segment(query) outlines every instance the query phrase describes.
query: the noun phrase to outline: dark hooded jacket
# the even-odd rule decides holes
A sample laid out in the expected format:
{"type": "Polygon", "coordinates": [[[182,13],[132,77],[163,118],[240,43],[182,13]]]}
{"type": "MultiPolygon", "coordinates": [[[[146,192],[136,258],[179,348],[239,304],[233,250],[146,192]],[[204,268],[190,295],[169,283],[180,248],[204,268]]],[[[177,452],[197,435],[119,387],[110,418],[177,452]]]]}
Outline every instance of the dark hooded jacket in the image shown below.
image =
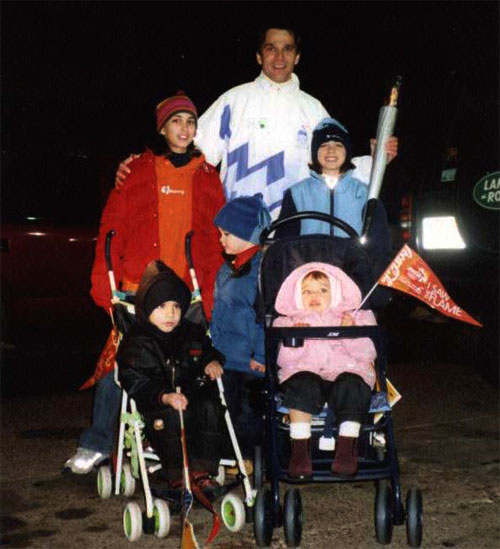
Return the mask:
{"type": "Polygon", "coordinates": [[[200,379],[203,375],[205,366],[215,359],[223,366],[224,356],[213,347],[210,339],[202,327],[184,318],[189,302],[182,287],[184,283],[174,272],[158,260],[149,264],[142,278],[136,298],[136,321],[125,336],[120,344],[116,358],[119,367],[118,372],[119,381],[130,397],[135,400],[140,411],[156,410],[165,406],[161,401],[161,395],[174,392],[179,385],[182,391],[188,398],[194,394],[201,383],[200,379]],[[169,281],[173,292],[178,292],[177,296],[170,294],[166,300],[174,300],[180,303],[182,311],[181,321],[172,332],[165,333],[149,322],[144,309],[144,303],[148,293],[160,281],[169,281]]]}

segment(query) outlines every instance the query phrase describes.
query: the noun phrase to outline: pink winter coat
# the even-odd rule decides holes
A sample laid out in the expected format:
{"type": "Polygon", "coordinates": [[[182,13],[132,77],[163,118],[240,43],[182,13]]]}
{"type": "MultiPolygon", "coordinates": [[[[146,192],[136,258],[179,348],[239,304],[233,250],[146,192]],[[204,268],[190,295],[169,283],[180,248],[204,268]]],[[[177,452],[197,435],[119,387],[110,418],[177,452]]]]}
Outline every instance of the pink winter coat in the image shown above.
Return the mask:
{"type": "MultiPolygon", "coordinates": [[[[328,264],[317,262],[310,262],[296,269],[285,279],[278,293],[275,306],[277,312],[285,316],[277,318],[272,325],[276,327],[291,327],[298,323],[306,323],[312,326],[339,326],[344,312],[352,312],[361,303],[361,292],[352,279],[340,269],[328,264]],[[303,278],[309,273],[316,270],[323,272],[329,277],[332,293],[331,306],[321,313],[303,309],[301,287],[303,278]]],[[[281,346],[278,357],[280,383],[297,373],[303,371],[310,371],[329,381],[333,381],[342,373],[346,372],[359,375],[373,389],[375,382],[375,374],[373,363],[376,357],[376,351],[371,338],[319,340],[305,339],[303,347],[295,348],[281,346]]],[[[375,325],[376,321],[373,312],[369,310],[360,310],[353,315],[355,325],[375,325]]]]}

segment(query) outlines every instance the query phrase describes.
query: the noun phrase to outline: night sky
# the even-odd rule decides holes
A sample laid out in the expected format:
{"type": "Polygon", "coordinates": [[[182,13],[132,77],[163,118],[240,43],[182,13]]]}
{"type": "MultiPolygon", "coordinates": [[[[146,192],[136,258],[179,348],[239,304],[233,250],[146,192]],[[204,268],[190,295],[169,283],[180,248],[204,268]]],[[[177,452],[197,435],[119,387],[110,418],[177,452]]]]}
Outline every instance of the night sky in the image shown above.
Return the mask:
{"type": "Polygon", "coordinates": [[[2,2],[2,100],[3,152],[16,149],[58,151],[74,147],[87,148],[95,154],[120,158],[132,151],[140,152],[153,133],[154,105],[178,89],[184,89],[203,112],[220,94],[231,87],[254,79],[260,71],[255,59],[256,39],[259,25],[285,15],[303,36],[303,52],[297,72],[304,90],[321,100],[330,113],[350,128],[357,154],[367,153],[369,137],[375,134],[378,112],[396,74],[403,75],[402,103],[396,129],[401,141],[400,167],[412,172],[423,140],[431,143],[439,126],[447,91],[458,74],[480,79],[488,73],[498,83],[499,20],[498,2],[98,2],[2,2]]]}

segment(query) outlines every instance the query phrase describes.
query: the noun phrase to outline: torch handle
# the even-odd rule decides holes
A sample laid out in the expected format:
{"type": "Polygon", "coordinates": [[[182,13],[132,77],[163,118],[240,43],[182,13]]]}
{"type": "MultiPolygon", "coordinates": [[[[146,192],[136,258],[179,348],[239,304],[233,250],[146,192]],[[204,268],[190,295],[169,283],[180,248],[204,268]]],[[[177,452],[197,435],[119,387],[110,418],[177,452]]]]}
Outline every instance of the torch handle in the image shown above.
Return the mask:
{"type": "Polygon", "coordinates": [[[362,236],[366,235],[370,227],[376,206],[376,200],[379,196],[387,163],[387,158],[386,147],[388,139],[392,136],[397,115],[397,107],[402,80],[402,76],[397,76],[389,97],[389,104],[380,109],[377,130],[375,151],[374,151],[372,168],[369,185],[367,201],[363,223],[362,236]]]}

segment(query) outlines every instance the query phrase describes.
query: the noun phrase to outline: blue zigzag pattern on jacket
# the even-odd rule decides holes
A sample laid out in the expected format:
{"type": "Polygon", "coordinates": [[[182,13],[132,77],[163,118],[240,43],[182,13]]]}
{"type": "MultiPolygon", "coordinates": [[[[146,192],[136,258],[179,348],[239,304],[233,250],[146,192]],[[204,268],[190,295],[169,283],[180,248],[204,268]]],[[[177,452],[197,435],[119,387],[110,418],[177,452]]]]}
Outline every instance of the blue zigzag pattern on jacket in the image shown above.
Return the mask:
{"type": "Polygon", "coordinates": [[[266,175],[266,185],[269,185],[284,177],[285,172],[284,165],[284,150],[254,165],[249,167],[248,162],[248,143],[244,143],[239,147],[228,153],[228,168],[236,163],[236,182],[251,174],[264,168],[267,168],[266,175]]]}
{"type": "MultiPolygon", "coordinates": [[[[266,159],[251,167],[248,166],[248,143],[244,143],[239,147],[228,153],[227,162],[228,168],[234,164],[237,164],[236,173],[236,182],[251,174],[263,168],[267,168],[266,177],[266,185],[269,185],[278,180],[284,177],[285,172],[284,165],[284,150],[266,159]]],[[[230,126],[231,114],[230,106],[226,105],[222,111],[219,133],[220,139],[231,138],[232,134],[230,126]]]]}
{"type": "Polygon", "coordinates": [[[226,137],[230,138],[232,134],[230,127],[231,111],[229,105],[226,105],[223,110],[221,117],[221,121],[219,133],[220,138],[223,139],[226,137]]]}

